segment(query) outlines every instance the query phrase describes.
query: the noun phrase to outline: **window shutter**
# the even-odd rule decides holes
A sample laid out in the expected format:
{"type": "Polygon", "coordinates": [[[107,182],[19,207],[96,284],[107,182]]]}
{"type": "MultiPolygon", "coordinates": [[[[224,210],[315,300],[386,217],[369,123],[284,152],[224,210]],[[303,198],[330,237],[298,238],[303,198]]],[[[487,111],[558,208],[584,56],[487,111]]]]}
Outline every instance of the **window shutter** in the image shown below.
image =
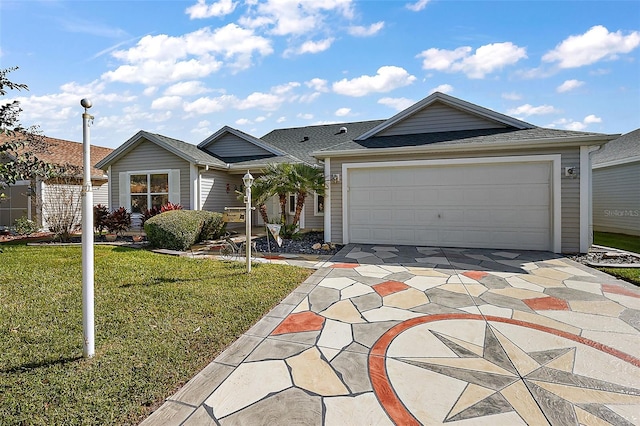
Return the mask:
{"type": "Polygon", "coordinates": [[[169,202],[176,204],[178,204],[181,202],[180,195],[180,172],[179,168],[174,170],[170,170],[168,178],[169,188],[169,202]]]}
{"type": "Polygon", "coordinates": [[[131,210],[130,199],[130,192],[129,194],[130,187],[128,174],[125,172],[119,172],[119,194],[118,192],[119,199],[119,206],[113,206],[113,210],[114,210],[120,207],[125,207],[129,211],[131,210]]]}

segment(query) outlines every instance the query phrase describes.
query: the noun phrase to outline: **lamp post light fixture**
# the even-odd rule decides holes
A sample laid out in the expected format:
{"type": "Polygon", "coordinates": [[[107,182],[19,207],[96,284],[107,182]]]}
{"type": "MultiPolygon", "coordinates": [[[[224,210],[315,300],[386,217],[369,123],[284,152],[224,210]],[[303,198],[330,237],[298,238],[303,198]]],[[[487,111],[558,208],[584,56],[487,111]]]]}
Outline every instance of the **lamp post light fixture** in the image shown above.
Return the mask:
{"type": "Polygon", "coordinates": [[[246,211],[245,215],[246,231],[246,236],[245,249],[246,257],[247,273],[251,273],[251,204],[251,188],[253,184],[254,179],[249,170],[243,177],[243,181],[245,188],[245,197],[246,211]]]}
{"type": "Polygon", "coordinates": [[[83,354],[84,358],[92,358],[95,354],[94,292],[94,246],[93,223],[93,196],[91,180],[90,143],[89,121],[94,119],[87,111],[93,105],[89,99],[83,98],[80,103],[84,110],[82,115],[83,125],[83,170],[82,203],[82,235],[81,239],[82,251],[82,271],[83,335],[84,341],[83,354]]]}

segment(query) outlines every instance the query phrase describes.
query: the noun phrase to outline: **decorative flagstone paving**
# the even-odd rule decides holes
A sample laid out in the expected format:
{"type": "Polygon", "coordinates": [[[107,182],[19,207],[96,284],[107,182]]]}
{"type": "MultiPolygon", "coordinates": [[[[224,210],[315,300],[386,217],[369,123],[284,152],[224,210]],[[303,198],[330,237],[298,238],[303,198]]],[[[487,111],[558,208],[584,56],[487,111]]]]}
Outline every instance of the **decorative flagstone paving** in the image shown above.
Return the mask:
{"type": "Polygon", "coordinates": [[[423,425],[438,424],[465,425],[640,425],[640,290],[607,275],[551,253],[423,247],[349,245],[329,261],[317,264],[315,273],[144,422],[148,425],[261,425],[284,424],[315,425],[423,425]]]}

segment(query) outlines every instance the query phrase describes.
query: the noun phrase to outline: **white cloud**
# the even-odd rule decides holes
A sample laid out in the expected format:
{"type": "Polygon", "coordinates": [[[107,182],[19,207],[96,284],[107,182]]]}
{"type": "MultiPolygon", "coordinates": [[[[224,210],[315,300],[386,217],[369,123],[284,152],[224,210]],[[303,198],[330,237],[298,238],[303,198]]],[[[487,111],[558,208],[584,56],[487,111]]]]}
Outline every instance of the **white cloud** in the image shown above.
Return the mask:
{"type": "Polygon", "coordinates": [[[533,106],[529,104],[525,104],[516,108],[510,109],[506,113],[510,115],[521,116],[541,115],[552,114],[561,112],[551,105],[547,105],[533,106]]]}
{"type": "Polygon", "coordinates": [[[151,86],[147,87],[143,90],[143,94],[146,96],[151,96],[155,94],[158,90],[158,87],[154,86],[151,86]]]}
{"type": "Polygon", "coordinates": [[[309,40],[305,42],[299,47],[285,50],[284,55],[286,57],[296,54],[300,55],[304,54],[309,53],[313,54],[322,52],[328,50],[331,46],[335,39],[333,38],[322,39],[324,40],[314,41],[309,40]]]}
{"type": "Polygon", "coordinates": [[[286,121],[286,117],[282,116],[280,117],[275,121],[278,123],[282,123],[286,121]]]}
{"type": "Polygon", "coordinates": [[[472,48],[468,46],[460,47],[454,50],[450,50],[433,48],[426,50],[416,56],[423,59],[422,67],[426,70],[435,70],[447,72],[464,72],[469,78],[478,79],[484,78],[486,75],[500,70],[506,66],[515,64],[520,60],[527,57],[525,48],[517,46],[510,42],[488,44],[480,47],[472,54],[472,48]]]}
{"type": "Polygon", "coordinates": [[[551,124],[547,125],[547,127],[561,127],[568,130],[578,131],[582,131],[586,129],[589,124],[599,123],[603,122],[601,118],[594,115],[588,115],[581,121],[574,121],[573,119],[569,119],[563,118],[555,121],[551,124]]]}
{"type": "Polygon", "coordinates": [[[271,88],[270,92],[277,95],[285,95],[291,93],[295,88],[300,87],[300,83],[296,82],[290,82],[281,85],[275,86],[271,88]]]}
{"type": "Polygon", "coordinates": [[[260,123],[266,120],[268,118],[264,116],[259,116],[257,117],[256,117],[254,121],[257,123],[260,123]]]}
{"type": "Polygon", "coordinates": [[[185,112],[197,114],[207,114],[222,111],[231,107],[237,103],[237,97],[230,95],[223,95],[215,98],[202,97],[192,102],[185,102],[183,106],[185,112]]]}
{"type": "Polygon", "coordinates": [[[206,0],[198,0],[196,4],[187,8],[185,12],[189,15],[190,19],[200,19],[204,18],[225,16],[233,12],[238,4],[230,0],[220,0],[211,4],[206,4],[206,0]]]}
{"type": "Polygon", "coordinates": [[[378,100],[377,103],[383,105],[387,106],[396,110],[401,111],[407,108],[415,103],[415,101],[404,97],[398,98],[385,97],[378,100]]]}
{"type": "Polygon", "coordinates": [[[348,29],[348,33],[353,36],[360,37],[366,37],[374,35],[384,28],[384,21],[380,21],[367,27],[363,26],[350,26],[348,29]]]}
{"type": "Polygon", "coordinates": [[[585,84],[584,81],[580,81],[575,79],[570,79],[572,80],[567,80],[562,83],[562,84],[555,89],[559,93],[563,93],[577,88],[585,84]]]}
{"type": "Polygon", "coordinates": [[[617,59],[619,54],[629,53],[640,45],[640,32],[635,31],[625,36],[621,31],[614,32],[609,32],[606,27],[599,25],[591,28],[582,35],[573,35],[564,40],[552,50],[543,55],[542,60],[545,62],[556,62],[560,68],[574,68],[592,64],[601,60],[612,60],[617,59]]]}
{"type": "Polygon", "coordinates": [[[506,93],[502,93],[501,97],[504,99],[509,100],[520,100],[522,99],[522,95],[516,92],[504,92],[506,93]]]}
{"type": "Polygon", "coordinates": [[[318,78],[314,78],[304,83],[310,88],[311,88],[316,91],[321,92],[327,92],[329,91],[328,84],[327,80],[322,79],[318,78]]]}
{"type": "Polygon", "coordinates": [[[244,99],[239,101],[235,106],[235,108],[242,110],[255,108],[274,111],[278,109],[285,100],[284,98],[275,94],[258,92],[252,93],[244,99]]]}
{"type": "Polygon", "coordinates": [[[198,81],[183,81],[175,84],[167,88],[164,93],[167,96],[185,96],[196,95],[204,93],[211,91],[206,88],[202,82],[198,81]]]}
{"type": "Polygon", "coordinates": [[[406,8],[412,11],[417,12],[422,10],[426,7],[430,0],[418,0],[417,2],[413,3],[406,4],[406,8]]]}
{"type": "Polygon", "coordinates": [[[145,36],[133,47],[127,50],[117,50],[112,53],[113,57],[125,63],[116,69],[103,74],[102,78],[108,81],[116,81],[130,83],[140,83],[148,85],[159,85],[174,81],[201,78],[217,71],[224,65],[237,69],[245,69],[251,66],[254,55],[265,56],[274,52],[270,41],[263,37],[255,35],[252,30],[244,29],[232,23],[213,31],[208,27],[177,37],[165,35],[145,36]]]}
{"type": "Polygon", "coordinates": [[[331,18],[331,22],[340,17],[351,19],[353,15],[353,0],[318,0],[310,1],[288,0],[268,0],[260,3],[247,15],[240,19],[240,24],[252,28],[267,27],[272,34],[281,36],[292,35],[299,35],[317,31],[326,27],[325,22],[331,18]]]}
{"type": "Polygon", "coordinates": [[[313,119],[314,115],[309,113],[299,113],[298,115],[297,113],[297,118],[300,118],[305,120],[309,120],[313,119]]]}
{"type": "Polygon", "coordinates": [[[454,89],[453,86],[452,86],[448,84],[443,84],[434,88],[429,91],[430,94],[435,93],[433,92],[449,93],[453,92],[454,89]]]}
{"type": "Polygon", "coordinates": [[[242,118],[237,120],[236,119],[235,124],[242,126],[245,125],[253,124],[250,120],[245,118],[242,118]]]}
{"type": "Polygon", "coordinates": [[[350,108],[342,107],[344,108],[339,108],[339,109],[335,111],[335,115],[340,117],[347,116],[351,111],[351,109],[350,108]]]}
{"type": "Polygon", "coordinates": [[[383,93],[391,91],[397,88],[406,86],[411,84],[416,80],[416,76],[410,75],[404,68],[393,66],[383,66],[378,69],[375,76],[364,75],[350,80],[344,79],[333,83],[332,87],[334,92],[344,95],[356,97],[364,96],[371,93],[383,93]]]}
{"type": "Polygon", "coordinates": [[[597,123],[601,123],[602,121],[602,119],[592,114],[585,117],[586,118],[582,121],[587,124],[597,123]]]}
{"type": "Polygon", "coordinates": [[[162,110],[172,110],[177,109],[182,107],[182,98],[179,96],[165,96],[154,100],[151,104],[151,109],[162,110]]]}
{"type": "Polygon", "coordinates": [[[301,95],[299,98],[299,102],[304,103],[310,103],[316,100],[317,98],[321,96],[321,92],[314,92],[310,94],[301,95]]]}

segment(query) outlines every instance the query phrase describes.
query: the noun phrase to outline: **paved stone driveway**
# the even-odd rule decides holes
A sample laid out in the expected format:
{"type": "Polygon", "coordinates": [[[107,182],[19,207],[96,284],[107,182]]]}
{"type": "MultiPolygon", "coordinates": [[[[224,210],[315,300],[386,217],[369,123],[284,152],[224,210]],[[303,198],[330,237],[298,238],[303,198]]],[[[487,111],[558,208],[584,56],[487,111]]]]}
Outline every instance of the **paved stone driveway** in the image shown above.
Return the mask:
{"type": "Polygon", "coordinates": [[[362,246],[349,245],[327,263],[145,421],[144,425],[391,425],[431,424],[470,425],[639,425],[640,417],[640,291],[629,284],[551,253],[492,250],[362,246]]]}

